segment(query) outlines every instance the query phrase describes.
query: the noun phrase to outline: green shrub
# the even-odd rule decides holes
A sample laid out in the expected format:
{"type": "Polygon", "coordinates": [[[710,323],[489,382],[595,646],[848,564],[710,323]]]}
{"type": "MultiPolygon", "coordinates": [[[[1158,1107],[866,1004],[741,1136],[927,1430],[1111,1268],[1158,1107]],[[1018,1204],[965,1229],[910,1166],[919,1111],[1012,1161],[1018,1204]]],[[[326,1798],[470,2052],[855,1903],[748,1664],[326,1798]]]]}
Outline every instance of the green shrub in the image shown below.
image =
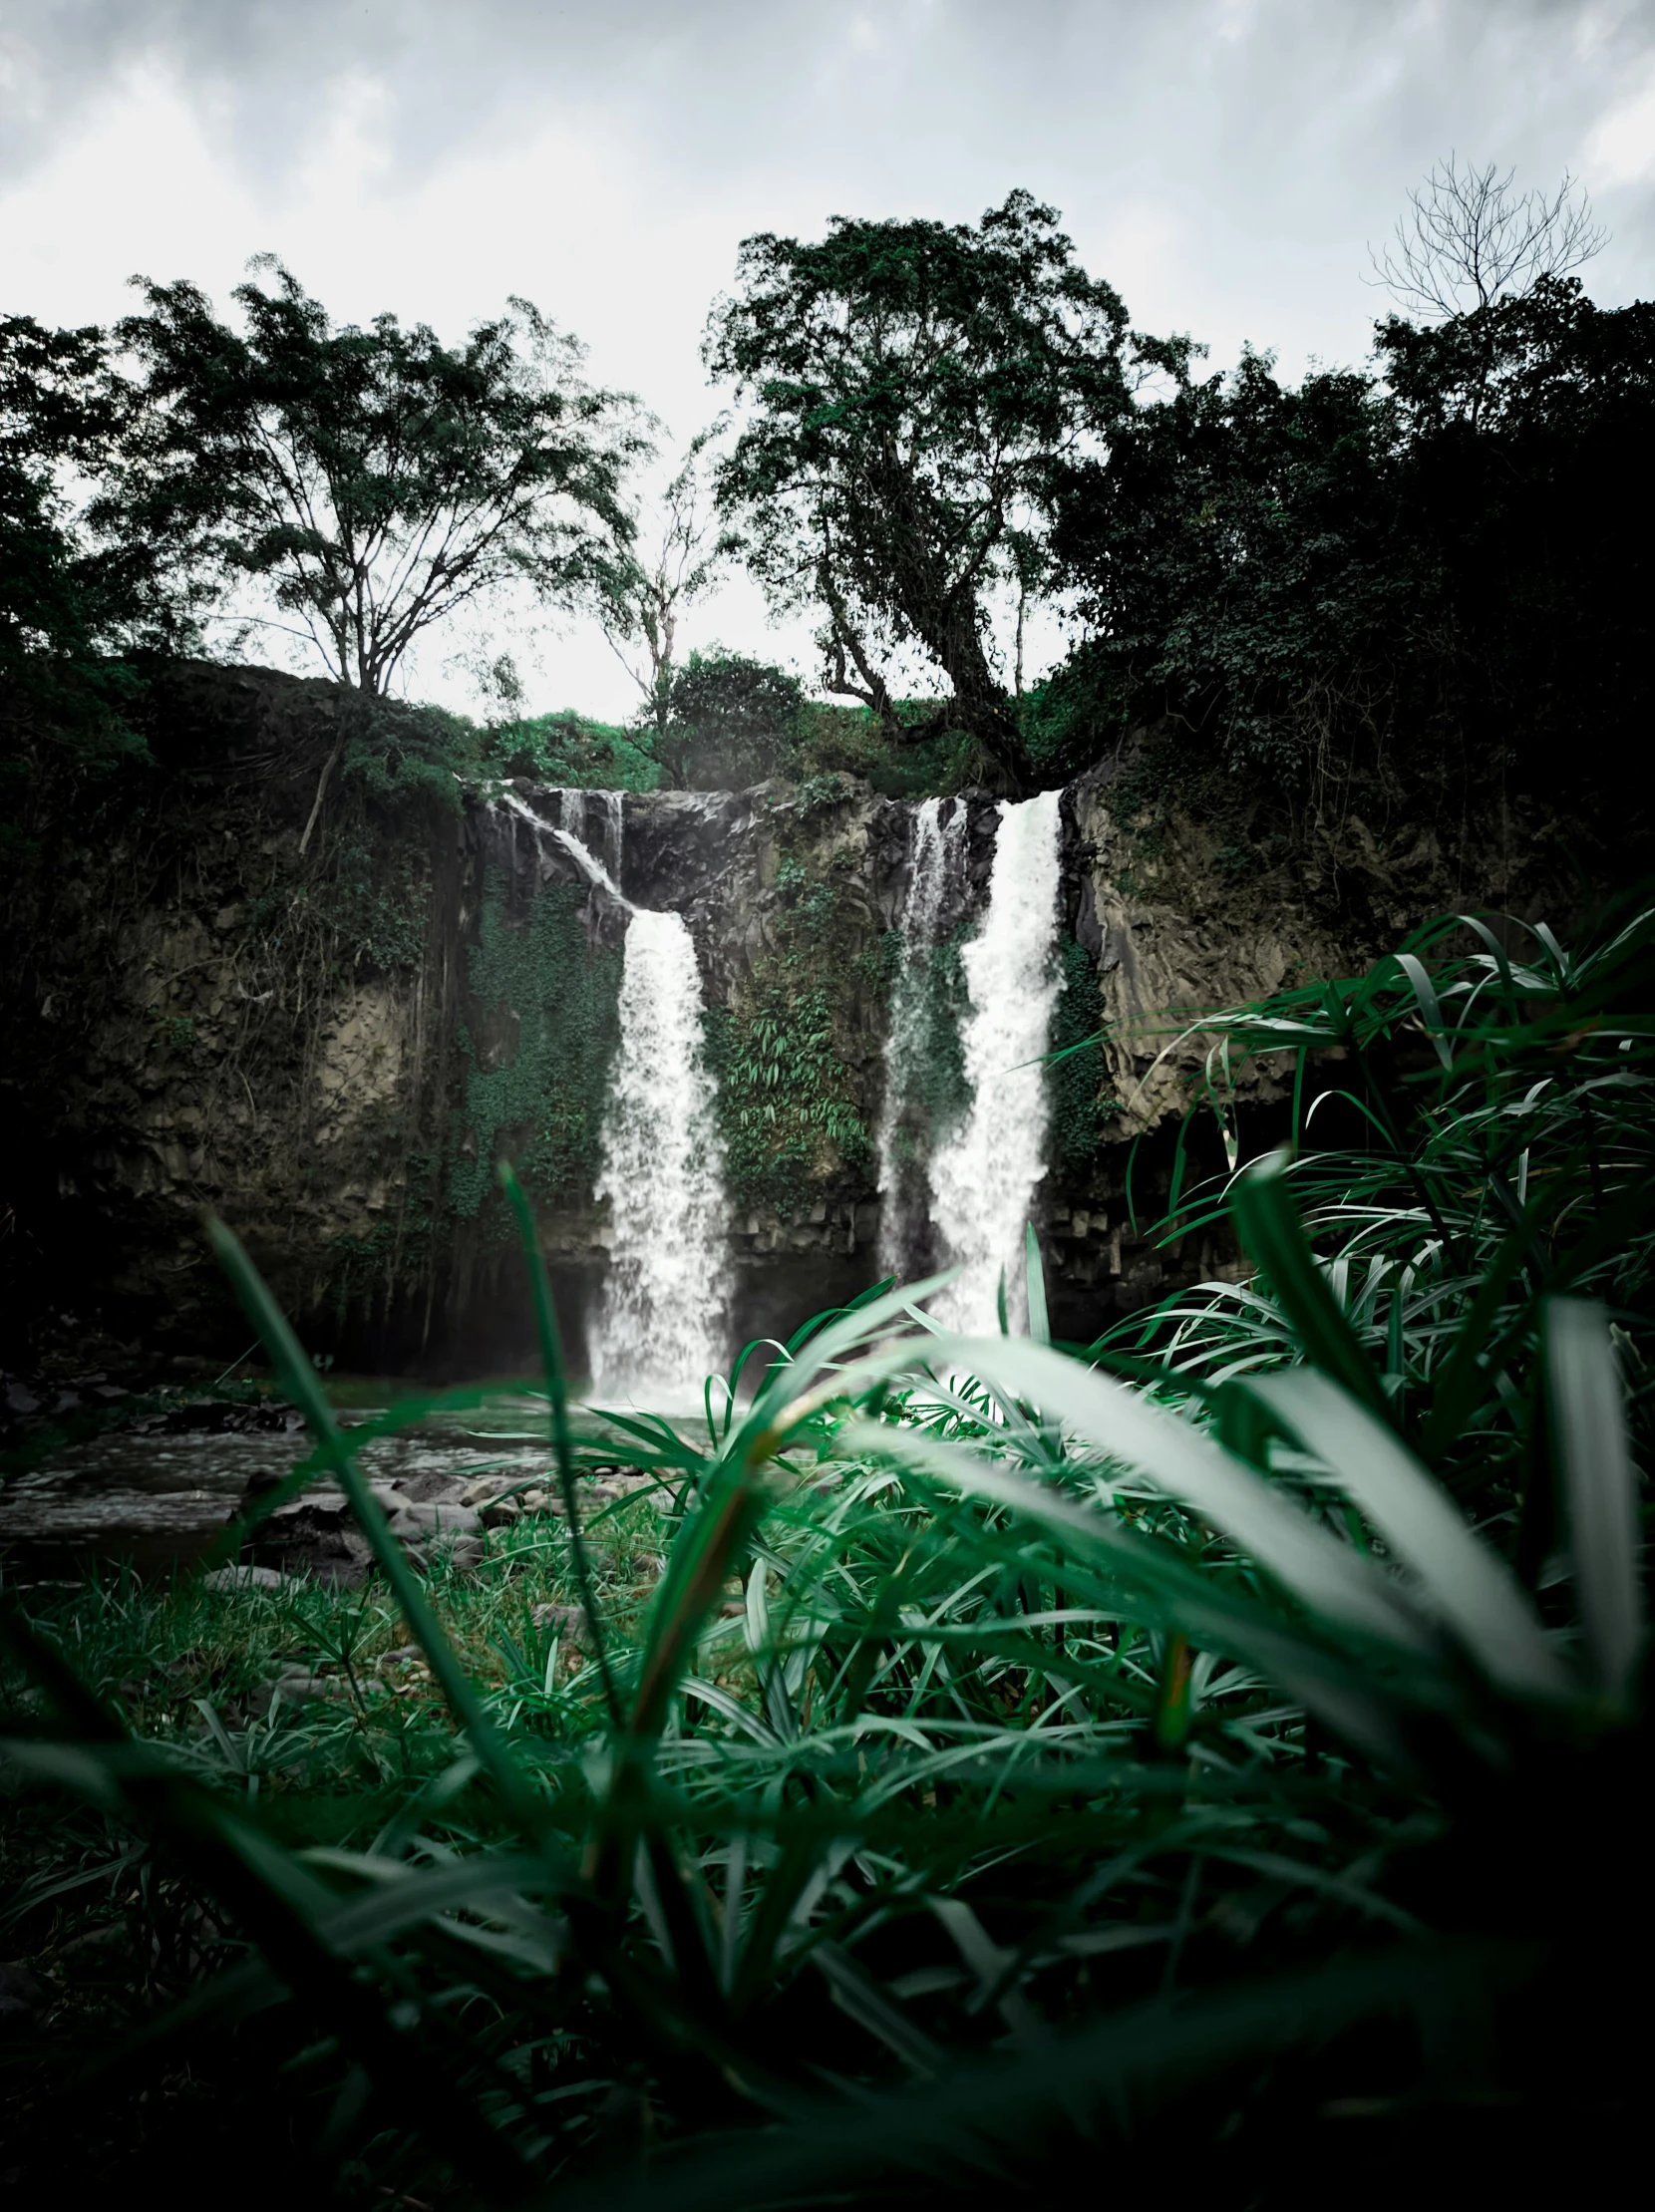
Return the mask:
{"type": "Polygon", "coordinates": [[[481,755],[485,769],[495,774],[569,789],[651,791],[662,781],[659,767],[636,731],[604,724],[569,710],[493,727],[484,734],[481,755]]]}

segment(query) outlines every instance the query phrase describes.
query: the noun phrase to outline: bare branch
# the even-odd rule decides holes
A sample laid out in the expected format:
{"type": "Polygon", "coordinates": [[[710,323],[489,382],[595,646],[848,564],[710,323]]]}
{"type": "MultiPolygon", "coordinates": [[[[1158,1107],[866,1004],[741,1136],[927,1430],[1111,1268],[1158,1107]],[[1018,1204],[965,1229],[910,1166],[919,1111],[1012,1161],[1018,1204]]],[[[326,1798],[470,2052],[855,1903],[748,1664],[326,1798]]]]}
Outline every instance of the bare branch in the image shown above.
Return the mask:
{"type": "Polygon", "coordinates": [[[1502,294],[1527,295],[1543,278],[1563,276],[1593,257],[1607,240],[1607,232],[1593,219],[1587,194],[1567,172],[1551,195],[1537,189],[1518,195],[1512,191],[1514,169],[1499,175],[1495,164],[1462,166],[1452,152],[1409,196],[1410,213],[1398,221],[1393,242],[1381,252],[1369,249],[1374,282],[1387,288],[1407,312],[1446,318],[1488,307],[1502,294]]]}

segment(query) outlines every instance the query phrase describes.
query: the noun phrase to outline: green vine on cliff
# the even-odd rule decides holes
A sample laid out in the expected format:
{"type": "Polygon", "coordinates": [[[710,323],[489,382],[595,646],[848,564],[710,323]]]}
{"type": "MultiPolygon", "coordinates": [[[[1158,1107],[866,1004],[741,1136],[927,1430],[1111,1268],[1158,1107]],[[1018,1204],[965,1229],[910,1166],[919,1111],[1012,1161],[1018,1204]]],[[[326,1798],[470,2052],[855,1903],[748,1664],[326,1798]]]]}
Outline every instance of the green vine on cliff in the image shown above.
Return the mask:
{"type": "Polygon", "coordinates": [[[826,875],[816,875],[791,852],[779,864],[776,886],[788,902],[776,920],[772,944],[755,961],[751,988],[738,1008],[711,1008],[706,1018],[707,1055],[717,1081],[728,1190],[738,1208],[762,1207],[784,1214],[800,1211],[825,1173],[865,1166],[872,1152],[857,1076],[847,1047],[858,1031],[859,997],[876,980],[869,968],[864,921],[836,859],[826,875]]]}
{"type": "Polygon", "coordinates": [[[485,887],[478,940],[470,951],[468,981],[476,1015],[461,1033],[468,1060],[464,1124],[449,1173],[449,1202],[456,1215],[475,1217],[495,1192],[498,1159],[510,1158],[523,1185],[543,1204],[589,1199],[598,1164],[603,1106],[610,1064],[617,1041],[621,954],[590,945],[580,917],[585,895],[576,885],[546,884],[521,921],[508,918],[504,881],[493,875],[485,887]]]}
{"type": "Polygon", "coordinates": [[[1059,1056],[1048,1063],[1049,1131],[1048,1158],[1056,1177],[1081,1175],[1093,1164],[1106,1120],[1121,1111],[1120,1102],[1103,1095],[1104,1060],[1099,1036],[1103,1019],[1098,973],[1091,955],[1071,937],[1062,938],[1059,949],[1060,986],[1051,1024],[1049,1051],[1059,1056]]]}

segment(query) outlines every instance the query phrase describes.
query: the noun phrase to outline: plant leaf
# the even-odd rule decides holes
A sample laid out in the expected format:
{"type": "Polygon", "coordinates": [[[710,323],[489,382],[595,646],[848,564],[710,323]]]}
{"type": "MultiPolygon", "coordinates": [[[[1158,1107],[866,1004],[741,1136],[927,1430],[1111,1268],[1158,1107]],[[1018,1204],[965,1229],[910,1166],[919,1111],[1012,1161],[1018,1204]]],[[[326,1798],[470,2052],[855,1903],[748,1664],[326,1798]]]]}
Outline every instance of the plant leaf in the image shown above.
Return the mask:
{"type": "Polygon", "coordinates": [[[1380,1378],[1364,1352],[1314,1256],[1286,1183],[1287,1153],[1278,1151],[1250,1165],[1231,1185],[1231,1204],[1244,1245],[1266,1274],[1311,1364],[1322,1369],[1383,1418],[1388,1405],[1380,1378]]]}
{"type": "Polygon", "coordinates": [[[1623,1391],[1603,1308],[1595,1302],[1553,1297],[1544,1306],[1545,1361],[1552,1447],[1562,1474],[1574,1571],[1587,1647],[1599,1691],[1618,1704],[1628,1699],[1644,1638],[1638,1575],[1637,1485],[1626,1433],[1623,1391]]]}
{"type": "Polygon", "coordinates": [[[1050,1345],[1051,1339],[1045,1272],[1038,1238],[1032,1222],[1026,1224],[1025,1241],[1028,1318],[1030,1339],[1038,1344],[1050,1345]]]}
{"type": "Polygon", "coordinates": [[[953,1339],[950,1363],[1029,1401],[1097,1446],[1139,1468],[1168,1494],[1211,1523],[1313,1612],[1357,1631],[1415,1651],[1428,1649],[1432,1640],[1406,1599],[1369,1561],[1333,1536],[1205,1433],[1122,1384],[1057,1353],[1019,1340],[953,1339]]]}
{"type": "Polygon", "coordinates": [[[1568,1691],[1568,1674],[1546,1641],[1540,1624],[1506,1565],[1467,1527],[1458,1509],[1390,1427],[1323,1375],[1302,1369],[1240,1383],[1322,1459],[1336,1480],[1427,1590],[1438,1611],[1490,1677],[1518,1695],[1558,1698],[1568,1691]]]}

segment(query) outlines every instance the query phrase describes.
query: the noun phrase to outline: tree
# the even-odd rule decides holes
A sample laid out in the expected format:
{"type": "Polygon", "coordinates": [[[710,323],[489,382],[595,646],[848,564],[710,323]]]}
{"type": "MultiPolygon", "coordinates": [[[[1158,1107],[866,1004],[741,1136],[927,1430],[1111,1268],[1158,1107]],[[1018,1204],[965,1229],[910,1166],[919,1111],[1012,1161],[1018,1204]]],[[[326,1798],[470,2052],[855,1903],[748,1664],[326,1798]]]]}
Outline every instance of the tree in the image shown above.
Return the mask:
{"type": "Polygon", "coordinates": [[[774,665],[716,648],[709,656],[693,653],[672,678],[667,726],[654,752],[669,781],[683,789],[739,789],[789,768],[806,706],[800,680],[774,665]]]}
{"type": "Polygon", "coordinates": [[[1648,801],[1648,731],[1655,712],[1655,564],[1642,520],[1655,500],[1655,302],[1603,310],[1585,295],[1578,280],[1549,278],[1470,315],[1425,329],[1391,317],[1377,331],[1378,350],[1403,423],[1396,500],[1409,528],[1439,566],[1455,660],[1443,679],[1455,689],[1457,714],[1493,753],[1516,745],[1561,777],[1593,772],[1615,779],[1630,809],[1648,801]]]}
{"type": "Polygon", "coordinates": [[[682,464],[661,497],[657,547],[648,562],[622,547],[603,581],[601,611],[605,637],[643,697],[642,721],[658,748],[666,740],[671,717],[679,622],[684,612],[709,591],[732,548],[728,534],[717,529],[705,475],[705,457],[717,426],[694,438],[682,464]]]}
{"type": "Polygon", "coordinates": [[[265,586],[286,626],[316,649],[337,681],[383,694],[413,642],[432,625],[515,589],[564,606],[596,586],[612,547],[627,545],[632,528],[620,494],[625,467],[648,448],[634,402],[582,382],[582,349],[521,298],[450,349],[424,324],[405,329],[393,314],[340,328],[287,270],[264,256],[252,265],[275,282],[236,287],[243,331],[222,324],[196,286],[137,279],[148,308],[116,326],[140,371],[133,427],[92,517],[110,536],[159,546],[174,576],[224,602],[240,582],[265,586]]]}
{"type": "Polygon", "coordinates": [[[1552,196],[1537,190],[1513,194],[1514,169],[1499,176],[1495,164],[1462,167],[1452,153],[1409,197],[1410,213],[1398,221],[1393,242],[1380,254],[1369,248],[1376,279],[1390,290],[1404,309],[1415,314],[1447,318],[1490,307],[1503,293],[1527,294],[1544,278],[1562,278],[1599,252],[1607,235],[1592,218],[1588,197],[1566,172],[1552,196]]]}
{"type": "Polygon", "coordinates": [[[992,589],[1037,571],[1059,464],[1089,442],[1104,441],[1131,411],[1136,383],[1154,365],[1180,372],[1186,349],[1131,335],[1121,298],[1078,266],[1054,211],[1018,190],[976,226],[834,218],[818,244],[761,233],[742,244],[736,293],[713,310],[705,350],[709,368],[753,407],[717,476],[720,500],[774,606],[821,610],[825,688],[860,701],[901,734],[885,671],[892,651],[916,642],[952,684],[951,721],[975,736],[991,772],[1015,790],[1029,768],[985,634],[992,589]]]}
{"type": "Polygon", "coordinates": [[[1295,390],[1278,383],[1270,358],[1247,351],[1233,373],[1193,382],[1139,412],[1103,460],[1079,463],[1065,475],[1054,542],[1062,579],[1093,632],[1082,656],[1095,694],[1112,695],[1120,719],[1175,718],[1192,752],[1209,746],[1226,766],[1293,786],[1304,778],[1330,735],[1342,746],[1377,713],[1388,719],[1393,671],[1429,598],[1419,567],[1398,544],[1395,410],[1367,374],[1318,371],[1295,390]]]}
{"type": "Polygon", "coordinates": [[[1646,733],[1655,707],[1655,579],[1640,517],[1655,498],[1655,303],[1600,310],[1572,278],[1548,280],[1430,325],[1389,317],[1376,330],[1377,372],[1319,371],[1287,387],[1264,355],[1140,408],[1105,455],[1068,471],[1052,542],[1059,578],[1092,632],[1023,720],[1031,741],[1073,767],[1134,724],[1156,726],[1190,790],[1205,766],[1234,772],[1225,803],[1250,804],[1361,773],[1390,793],[1425,790],[1458,762],[1493,786],[1507,766],[1548,787],[1617,778],[1628,819],[1644,804],[1646,733]]]}
{"type": "Polygon", "coordinates": [[[105,333],[94,327],[54,331],[25,316],[0,316],[0,720],[14,765],[42,745],[68,751],[85,765],[144,748],[122,715],[137,682],[118,654],[144,633],[147,569],[142,547],[99,549],[85,544],[64,480],[102,468],[121,424],[120,388],[110,377],[105,333]]]}

